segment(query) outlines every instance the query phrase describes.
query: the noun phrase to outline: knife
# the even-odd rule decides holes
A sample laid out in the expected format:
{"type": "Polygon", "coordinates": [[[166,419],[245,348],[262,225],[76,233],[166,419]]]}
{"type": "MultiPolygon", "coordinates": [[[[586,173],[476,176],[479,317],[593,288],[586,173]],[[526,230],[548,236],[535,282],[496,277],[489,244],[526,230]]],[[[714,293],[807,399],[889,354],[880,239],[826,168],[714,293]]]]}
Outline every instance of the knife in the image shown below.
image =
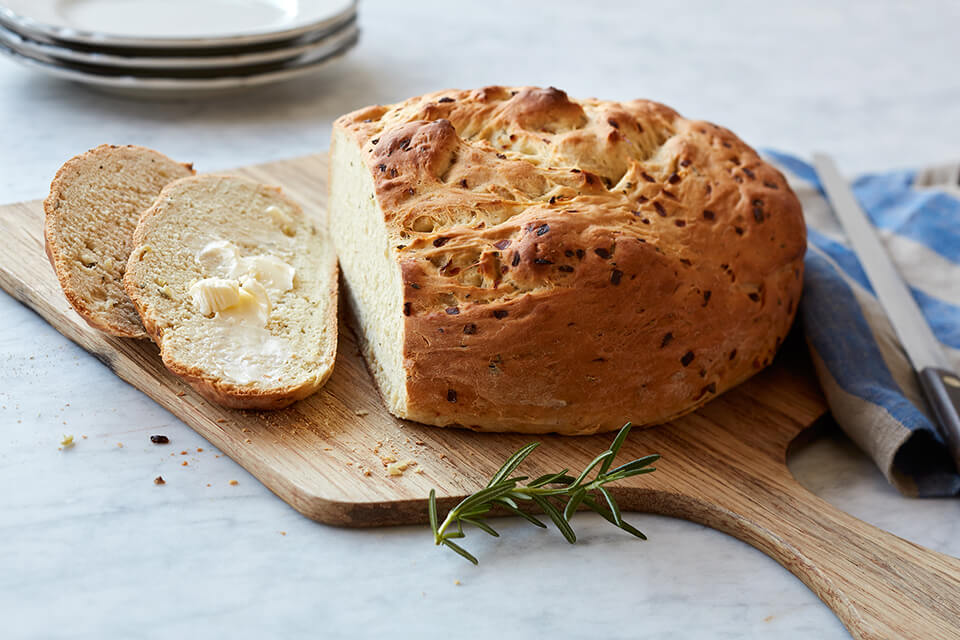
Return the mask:
{"type": "Polygon", "coordinates": [[[829,155],[818,153],[814,155],[814,166],[833,209],[839,219],[854,250],[919,379],[921,389],[936,419],[938,430],[948,448],[956,466],[960,470],[960,377],[954,372],[941,347],[904,281],[884,248],[874,228],[829,155]]]}

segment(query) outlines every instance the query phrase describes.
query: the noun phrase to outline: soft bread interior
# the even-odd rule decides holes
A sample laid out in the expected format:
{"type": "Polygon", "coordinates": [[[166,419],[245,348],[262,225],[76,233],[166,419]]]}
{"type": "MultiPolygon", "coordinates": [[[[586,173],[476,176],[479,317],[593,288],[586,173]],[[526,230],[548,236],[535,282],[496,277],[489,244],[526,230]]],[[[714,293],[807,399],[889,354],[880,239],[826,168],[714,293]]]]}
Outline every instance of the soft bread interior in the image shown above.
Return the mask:
{"type": "Polygon", "coordinates": [[[377,201],[372,178],[356,142],[335,127],[331,148],[330,193],[330,228],[345,281],[346,297],[358,326],[362,352],[391,413],[402,417],[407,414],[406,376],[403,365],[403,339],[402,280],[399,266],[394,257],[384,221],[384,215],[377,201]]]}
{"type": "Polygon", "coordinates": [[[248,408],[275,408],[306,396],[321,386],[332,370],[336,346],[336,256],[319,225],[276,189],[241,178],[210,175],[182,180],[168,186],[138,225],[125,283],[148,331],[159,344],[165,364],[207,396],[223,404],[248,408]]]}

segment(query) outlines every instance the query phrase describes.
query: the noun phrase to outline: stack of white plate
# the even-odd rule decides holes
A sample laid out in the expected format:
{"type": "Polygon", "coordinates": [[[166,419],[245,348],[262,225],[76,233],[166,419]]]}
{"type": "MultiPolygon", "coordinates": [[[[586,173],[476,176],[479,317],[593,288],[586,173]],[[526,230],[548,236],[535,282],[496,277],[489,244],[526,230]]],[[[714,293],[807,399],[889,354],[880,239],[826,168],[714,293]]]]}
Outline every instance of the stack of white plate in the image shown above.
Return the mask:
{"type": "Polygon", "coordinates": [[[356,0],[0,0],[0,52],[28,67],[59,77],[127,94],[184,96],[238,89],[291,79],[314,72],[355,45],[359,36],[356,20],[356,0]]]}

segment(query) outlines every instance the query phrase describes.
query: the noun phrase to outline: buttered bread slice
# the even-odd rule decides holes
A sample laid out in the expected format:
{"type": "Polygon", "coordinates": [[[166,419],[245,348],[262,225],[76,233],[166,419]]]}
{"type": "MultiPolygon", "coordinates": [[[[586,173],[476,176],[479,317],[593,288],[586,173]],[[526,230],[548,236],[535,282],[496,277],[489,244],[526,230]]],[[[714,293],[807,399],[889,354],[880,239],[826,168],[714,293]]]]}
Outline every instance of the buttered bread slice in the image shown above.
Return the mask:
{"type": "Polygon", "coordinates": [[[333,370],[337,338],[337,259],[323,228],[280,190],[239,177],[208,175],[181,179],[167,186],[136,228],[124,283],[148,333],[159,346],[164,364],[211,401],[236,408],[277,410],[309,395],[321,387],[333,370]]]}
{"type": "Polygon", "coordinates": [[[122,281],[134,229],[142,213],[151,205],[166,184],[194,173],[191,165],[179,163],[153,150],[136,146],[102,145],[71,159],[60,168],[51,185],[50,193],[45,202],[45,247],[67,300],[91,326],[116,336],[127,337],[147,337],[135,309],[123,290],[122,281]]]}

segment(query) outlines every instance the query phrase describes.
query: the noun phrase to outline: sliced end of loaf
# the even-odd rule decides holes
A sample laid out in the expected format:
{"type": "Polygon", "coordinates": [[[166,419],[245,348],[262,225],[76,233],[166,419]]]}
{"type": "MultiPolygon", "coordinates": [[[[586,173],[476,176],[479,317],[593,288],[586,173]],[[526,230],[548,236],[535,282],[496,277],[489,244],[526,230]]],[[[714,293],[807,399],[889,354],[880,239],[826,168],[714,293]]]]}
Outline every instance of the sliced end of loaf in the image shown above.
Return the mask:
{"type": "Polygon", "coordinates": [[[206,175],[179,180],[167,186],[138,224],[124,282],[126,290],[141,316],[146,330],[159,346],[165,365],[209,399],[229,407],[251,409],[278,409],[309,395],[321,387],[333,370],[337,337],[337,258],[319,221],[312,219],[278,189],[238,177],[206,175]],[[194,298],[196,283],[213,279],[234,287],[252,279],[263,285],[269,308],[262,316],[237,316],[237,306],[213,311],[194,298]],[[271,285],[270,277],[251,267],[260,259],[294,268],[292,279],[283,285],[271,285]],[[229,259],[205,260],[203,251],[212,246],[228,247],[229,259]]]}
{"type": "Polygon", "coordinates": [[[193,174],[192,166],[178,163],[155,151],[137,146],[102,145],[71,159],[60,168],[51,185],[50,193],[44,202],[45,216],[45,249],[67,299],[73,307],[91,326],[116,336],[127,337],[147,337],[133,305],[123,290],[122,282],[134,229],[141,215],[153,202],[167,183],[193,174]]]}
{"type": "Polygon", "coordinates": [[[399,417],[408,417],[406,375],[403,364],[404,325],[403,320],[403,288],[400,268],[393,256],[393,252],[384,222],[384,216],[376,197],[373,181],[361,151],[354,138],[335,126],[331,145],[330,178],[330,228],[345,281],[345,296],[358,329],[358,338],[363,355],[390,412],[399,417]]]}

